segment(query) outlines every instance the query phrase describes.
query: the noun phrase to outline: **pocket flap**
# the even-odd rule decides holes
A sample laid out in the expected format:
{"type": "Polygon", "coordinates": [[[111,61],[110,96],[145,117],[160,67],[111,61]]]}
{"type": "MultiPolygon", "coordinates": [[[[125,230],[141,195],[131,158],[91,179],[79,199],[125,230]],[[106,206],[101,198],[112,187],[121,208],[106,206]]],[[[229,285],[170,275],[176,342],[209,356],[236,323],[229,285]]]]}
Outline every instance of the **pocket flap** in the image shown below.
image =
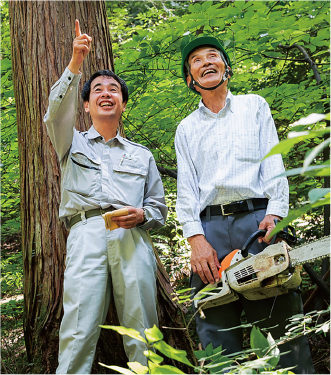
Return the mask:
{"type": "Polygon", "coordinates": [[[117,165],[113,167],[113,171],[125,173],[136,174],[144,176],[148,175],[147,174],[147,168],[143,167],[144,166],[121,165],[117,165]]]}
{"type": "Polygon", "coordinates": [[[71,158],[73,161],[83,165],[95,167],[96,166],[100,166],[101,162],[101,158],[98,157],[93,155],[85,155],[87,154],[80,152],[82,151],[72,151],[71,156],[71,158]]]}

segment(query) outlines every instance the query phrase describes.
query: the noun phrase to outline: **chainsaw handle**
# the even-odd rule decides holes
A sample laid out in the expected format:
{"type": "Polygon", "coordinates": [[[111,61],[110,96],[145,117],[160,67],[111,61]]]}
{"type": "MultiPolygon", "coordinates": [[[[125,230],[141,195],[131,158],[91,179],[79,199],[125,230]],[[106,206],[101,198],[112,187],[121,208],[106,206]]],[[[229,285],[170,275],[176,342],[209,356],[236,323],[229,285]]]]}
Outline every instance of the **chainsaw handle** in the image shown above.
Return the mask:
{"type": "Polygon", "coordinates": [[[267,233],[267,230],[263,229],[264,230],[259,230],[253,233],[247,240],[243,246],[241,252],[242,257],[245,258],[248,256],[248,252],[250,248],[256,239],[267,233]]]}

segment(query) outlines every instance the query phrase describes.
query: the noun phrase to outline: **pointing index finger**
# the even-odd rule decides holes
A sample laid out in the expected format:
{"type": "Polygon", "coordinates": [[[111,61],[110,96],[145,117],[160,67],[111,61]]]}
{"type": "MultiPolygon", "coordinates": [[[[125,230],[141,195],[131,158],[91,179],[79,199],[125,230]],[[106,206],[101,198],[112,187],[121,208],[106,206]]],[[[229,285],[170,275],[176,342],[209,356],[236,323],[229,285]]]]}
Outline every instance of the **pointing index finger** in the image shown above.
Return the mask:
{"type": "Polygon", "coordinates": [[[79,22],[76,18],[75,23],[75,27],[76,37],[80,36],[81,35],[80,24],[79,26],[79,22]]]}

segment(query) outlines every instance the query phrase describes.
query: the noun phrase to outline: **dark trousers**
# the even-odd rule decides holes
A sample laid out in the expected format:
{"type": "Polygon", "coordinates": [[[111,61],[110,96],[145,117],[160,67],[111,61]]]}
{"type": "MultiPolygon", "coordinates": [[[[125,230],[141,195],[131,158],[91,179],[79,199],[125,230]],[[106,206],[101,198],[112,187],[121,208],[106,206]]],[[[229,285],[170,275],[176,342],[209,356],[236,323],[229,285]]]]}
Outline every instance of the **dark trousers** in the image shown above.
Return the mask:
{"type": "MultiPolygon", "coordinates": [[[[223,332],[217,330],[229,328],[241,325],[241,314],[244,309],[248,322],[253,323],[262,319],[266,319],[256,325],[262,328],[272,327],[269,331],[275,340],[285,335],[285,326],[290,323],[287,319],[294,315],[303,312],[301,296],[295,291],[291,291],[287,294],[262,300],[251,301],[241,296],[238,301],[204,310],[206,319],[201,319],[198,313],[195,317],[197,326],[197,333],[204,349],[212,341],[214,349],[220,345],[226,350],[224,354],[234,353],[242,350],[243,340],[243,333],[241,328],[223,332]]],[[[217,252],[220,261],[234,249],[241,249],[248,237],[258,229],[259,224],[265,216],[266,209],[252,212],[236,214],[225,216],[212,216],[208,222],[205,217],[201,218],[206,239],[217,252]]],[[[293,372],[300,374],[311,374],[315,373],[312,361],[307,337],[303,336],[278,347],[281,352],[291,351],[290,353],[280,356],[279,367],[283,368],[292,366],[296,366],[293,372]]],[[[195,292],[201,290],[205,285],[197,274],[191,274],[191,287],[195,287],[195,292]]],[[[254,255],[261,252],[267,245],[256,240],[249,252],[254,255]]]]}

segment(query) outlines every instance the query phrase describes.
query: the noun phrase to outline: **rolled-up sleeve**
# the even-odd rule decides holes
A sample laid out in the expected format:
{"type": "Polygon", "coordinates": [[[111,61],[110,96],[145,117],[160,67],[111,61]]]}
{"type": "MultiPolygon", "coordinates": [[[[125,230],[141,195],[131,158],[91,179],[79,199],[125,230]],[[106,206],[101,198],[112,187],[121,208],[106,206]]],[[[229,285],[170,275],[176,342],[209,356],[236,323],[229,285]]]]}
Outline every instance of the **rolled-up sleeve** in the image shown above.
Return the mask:
{"type": "MultiPolygon", "coordinates": [[[[260,167],[260,177],[265,195],[269,200],[266,214],[276,215],[282,217],[286,217],[288,213],[289,201],[289,191],[288,182],[286,177],[277,177],[285,171],[281,154],[276,154],[263,160],[260,167]]],[[[260,106],[258,114],[258,120],[260,127],[260,153],[261,159],[270,152],[271,149],[279,142],[276,129],[270,110],[268,103],[263,99],[262,105],[260,106]]]]}
{"type": "Polygon", "coordinates": [[[190,156],[187,141],[184,131],[180,123],[177,129],[175,139],[175,146],[176,150],[178,171],[177,176],[177,195],[176,210],[179,221],[183,228],[183,235],[186,237],[190,237],[199,234],[204,234],[200,218],[200,207],[198,186],[199,186],[196,172],[190,156]]]}
{"type": "Polygon", "coordinates": [[[139,227],[145,230],[152,228],[157,229],[162,227],[165,223],[167,217],[167,213],[168,209],[165,203],[164,191],[162,181],[159,173],[154,159],[151,154],[149,161],[149,169],[145,184],[143,206],[147,222],[142,225],[139,225],[139,227]]]}
{"type": "Polygon", "coordinates": [[[78,85],[80,80],[81,74],[74,74],[67,68],[66,68],[60,79],[52,86],[49,98],[49,104],[47,112],[44,117],[44,121],[47,127],[48,133],[54,148],[57,153],[60,160],[64,157],[71,145],[73,137],[73,131],[76,118],[78,99],[78,85]]]}

